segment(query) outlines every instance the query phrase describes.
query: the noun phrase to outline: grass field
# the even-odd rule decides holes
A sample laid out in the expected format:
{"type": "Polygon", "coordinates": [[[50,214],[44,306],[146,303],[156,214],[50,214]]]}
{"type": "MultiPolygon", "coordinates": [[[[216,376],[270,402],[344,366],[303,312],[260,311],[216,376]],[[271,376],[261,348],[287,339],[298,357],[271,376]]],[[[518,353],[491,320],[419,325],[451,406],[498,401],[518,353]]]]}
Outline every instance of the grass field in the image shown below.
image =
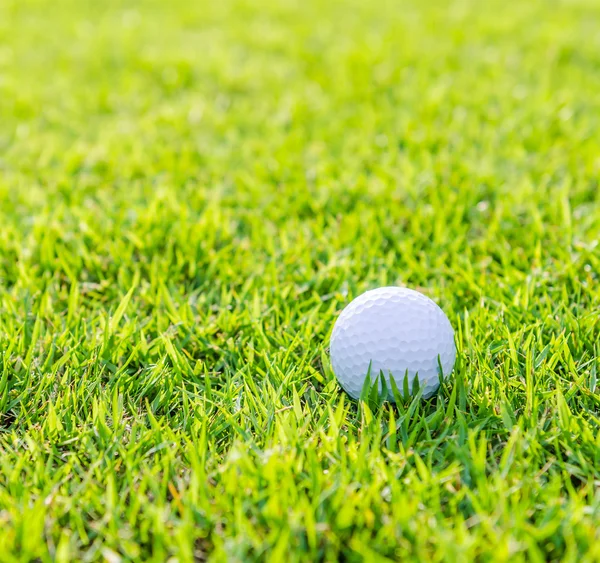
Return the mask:
{"type": "Polygon", "coordinates": [[[4,561],[373,561],[600,561],[600,32],[600,4],[595,0],[316,1],[120,2],[0,0],[0,559],[4,561]],[[458,357],[454,375],[435,398],[391,406],[352,402],[338,387],[328,360],[328,338],[338,312],[363,290],[387,284],[415,287],[439,302],[456,330],[458,357]]]}

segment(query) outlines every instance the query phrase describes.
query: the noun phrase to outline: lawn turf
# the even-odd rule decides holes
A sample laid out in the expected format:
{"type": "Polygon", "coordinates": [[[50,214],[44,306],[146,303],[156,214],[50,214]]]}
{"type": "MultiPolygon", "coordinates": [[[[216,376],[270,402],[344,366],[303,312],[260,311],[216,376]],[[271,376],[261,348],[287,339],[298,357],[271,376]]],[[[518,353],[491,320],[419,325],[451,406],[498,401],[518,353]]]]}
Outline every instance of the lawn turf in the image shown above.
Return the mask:
{"type": "Polygon", "coordinates": [[[150,1],[0,0],[0,555],[2,561],[276,561],[498,561],[600,561],[600,246],[600,4],[594,0],[426,1],[150,1]],[[421,289],[440,304],[456,329],[458,357],[454,376],[434,399],[392,406],[354,403],[338,388],[328,360],[328,338],[337,314],[356,294],[386,283],[421,289]]]}

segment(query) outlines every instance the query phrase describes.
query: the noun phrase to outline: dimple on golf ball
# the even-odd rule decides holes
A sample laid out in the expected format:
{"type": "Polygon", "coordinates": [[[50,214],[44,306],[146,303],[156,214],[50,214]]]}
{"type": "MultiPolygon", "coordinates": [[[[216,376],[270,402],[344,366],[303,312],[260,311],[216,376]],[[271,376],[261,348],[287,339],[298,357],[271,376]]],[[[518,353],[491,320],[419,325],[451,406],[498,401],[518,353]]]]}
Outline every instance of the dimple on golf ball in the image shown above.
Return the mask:
{"type": "Polygon", "coordinates": [[[364,293],[352,301],[342,312],[335,323],[331,337],[330,352],[333,370],[340,384],[349,395],[355,399],[360,396],[367,374],[374,383],[383,374],[387,384],[389,399],[394,400],[389,379],[393,378],[398,389],[402,393],[405,388],[405,377],[408,384],[409,393],[413,392],[414,378],[418,377],[419,386],[423,389],[423,398],[430,397],[439,388],[440,375],[445,378],[452,372],[456,355],[453,329],[447,317],[436,303],[421,293],[410,289],[398,287],[382,287],[364,293]]]}

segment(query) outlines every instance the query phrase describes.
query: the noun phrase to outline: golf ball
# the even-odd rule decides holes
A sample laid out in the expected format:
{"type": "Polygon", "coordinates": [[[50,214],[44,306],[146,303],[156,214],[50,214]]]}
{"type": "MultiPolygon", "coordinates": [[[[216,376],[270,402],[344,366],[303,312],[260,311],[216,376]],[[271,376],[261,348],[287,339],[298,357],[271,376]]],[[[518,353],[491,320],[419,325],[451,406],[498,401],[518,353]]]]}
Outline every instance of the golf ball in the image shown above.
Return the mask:
{"type": "Polygon", "coordinates": [[[359,398],[368,372],[372,383],[383,373],[388,389],[389,400],[394,400],[389,382],[392,377],[399,391],[403,394],[405,377],[407,378],[409,392],[412,393],[414,378],[417,377],[425,398],[432,396],[439,386],[440,376],[447,377],[453,369],[456,353],[453,329],[447,317],[436,303],[417,291],[399,287],[383,287],[366,292],[355,299],[342,311],[335,324],[331,336],[330,349],[331,361],[334,372],[344,390],[353,398],[359,398]]]}

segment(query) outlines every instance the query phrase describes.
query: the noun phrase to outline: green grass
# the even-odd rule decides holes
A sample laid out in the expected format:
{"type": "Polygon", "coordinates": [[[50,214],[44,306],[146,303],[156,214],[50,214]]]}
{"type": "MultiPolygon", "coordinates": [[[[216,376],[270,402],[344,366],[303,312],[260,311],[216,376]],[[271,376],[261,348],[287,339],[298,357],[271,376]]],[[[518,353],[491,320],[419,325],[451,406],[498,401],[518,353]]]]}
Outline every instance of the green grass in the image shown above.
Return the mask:
{"type": "Polygon", "coordinates": [[[155,2],[0,0],[0,552],[2,561],[302,561],[499,561],[600,561],[600,66],[599,3],[594,0],[279,1],[155,2]],[[387,283],[418,288],[441,304],[456,330],[458,353],[455,375],[432,400],[370,407],[350,401],[337,385],[328,360],[328,337],[339,310],[360,292],[387,283]]]}

